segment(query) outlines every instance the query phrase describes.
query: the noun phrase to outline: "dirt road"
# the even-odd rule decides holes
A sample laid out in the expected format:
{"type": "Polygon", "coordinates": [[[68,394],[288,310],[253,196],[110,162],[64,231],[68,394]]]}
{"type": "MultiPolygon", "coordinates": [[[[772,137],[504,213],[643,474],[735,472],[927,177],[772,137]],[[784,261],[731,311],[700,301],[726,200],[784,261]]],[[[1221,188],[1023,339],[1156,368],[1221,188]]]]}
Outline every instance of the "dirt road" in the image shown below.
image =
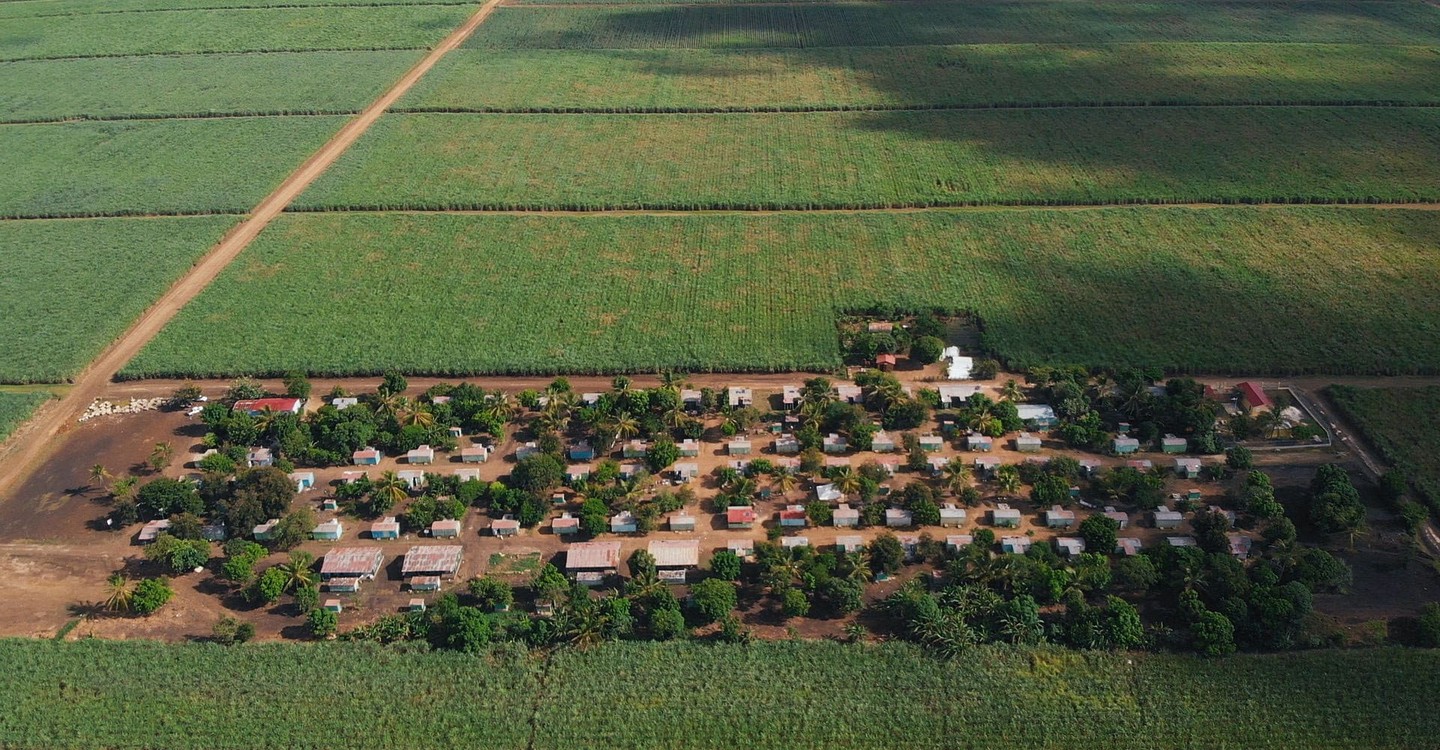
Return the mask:
{"type": "Polygon", "coordinates": [[[72,390],[61,399],[46,405],[17,440],[12,440],[0,458],[0,499],[7,493],[51,451],[60,433],[72,425],[88,404],[105,393],[116,373],[164,327],[180,309],[207,287],[287,206],[362,136],[380,117],[447,53],[462,44],[499,5],[501,0],[489,0],[367,108],[349,122],[251,211],[246,219],[229,232],[123,334],[107,348],[79,375],[72,390]]]}

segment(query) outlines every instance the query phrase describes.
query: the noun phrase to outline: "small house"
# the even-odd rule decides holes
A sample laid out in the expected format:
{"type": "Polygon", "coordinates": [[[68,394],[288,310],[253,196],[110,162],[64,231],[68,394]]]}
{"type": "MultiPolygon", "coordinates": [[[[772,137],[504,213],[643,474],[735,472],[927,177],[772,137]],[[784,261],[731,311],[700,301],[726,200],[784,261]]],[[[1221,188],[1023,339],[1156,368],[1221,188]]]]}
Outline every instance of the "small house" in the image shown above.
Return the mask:
{"type": "Polygon", "coordinates": [[[876,432],[872,437],[871,449],[876,452],[884,453],[893,452],[897,449],[897,444],[891,435],[882,430],[876,432]]]}
{"type": "Polygon", "coordinates": [[[336,577],[373,580],[378,573],[383,563],[383,551],[375,547],[348,547],[346,548],[333,548],[326,552],[321,561],[320,576],[321,581],[328,581],[336,577]]]}
{"type": "Polygon", "coordinates": [[[1002,552],[1013,554],[1025,554],[1029,549],[1032,543],[1030,537],[1020,536],[1007,536],[1001,538],[1001,548],[1002,552]]]}
{"type": "Polygon", "coordinates": [[[649,446],[646,441],[638,439],[632,439],[623,444],[622,451],[623,458],[630,459],[644,458],[648,455],[649,446]]]}
{"type": "Polygon", "coordinates": [[[568,513],[562,513],[562,515],[552,520],[551,525],[552,533],[558,536],[566,536],[577,533],[580,529],[580,519],[568,513]]]}
{"type": "Polygon", "coordinates": [[[619,471],[619,475],[626,480],[633,479],[645,473],[646,469],[644,465],[636,462],[629,462],[620,464],[619,471]]]}
{"type": "Polygon", "coordinates": [[[753,394],[751,388],[737,387],[732,387],[727,389],[727,403],[730,408],[741,408],[753,406],[753,394]]]}
{"type": "Polygon", "coordinates": [[[359,404],[359,399],[355,397],[336,397],[331,400],[331,404],[337,411],[342,411],[351,407],[359,404]]]}
{"type": "Polygon", "coordinates": [[[422,612],[426,611],[426,604],[423,598],[411,598],[408,603],[407,607],[407,611],[412,612],[422,612]]]}
{"type": "Polygon", "coordinates": [[[798,505],[790,505],[779,512],[779,526],[784,527],[802,528],[807,525],[808,520],[804,506],[798,505]]]}
{"type": "Polygon", "coordinates": [[[671,471],[677,480],[684,482],[688,482],[698,477],[700,469],[698,463],[692,462],[678,462],[672,466],[671,471]]]}
{"type": "Polygon", "coordinates": [[[1131,430],[1131,425],[1127,422],[1121,422],[1117,424],[1117,433],[1122,436],[1128,436],[1131,430]]]}
{"type": "Polygon", "coordinates": [[[781,545],[783,549],[807,548],[811,546],[807,536],[793,536],[791,537],[781,537],[781,545]]]}
{"type": "Polygon", "coordinates": [[[927,452],[933,452],[941,450],[944,445],[944,441],[941,436],[933,434],[929,434],[919,436],[918,441],[921,449],[927,452]]]}
{"type": "Polygon", "coordinates": [[[1130,557],[1138,555],[1142,547],[1141,540],[1137,538],[1122,537],[1117,539],[1115,553],[1125,556],[1130,557]]]}
{"type": "Polygon", "coordinates": [[[412,591],[416,592],[427,591],[438,591],[441,587],[441,576],[423,575],[410,578],[408,582],[408,588],[412,591]]]}
{"type": "Polygon", "coordinates": [[[982,456],[974,458],[974,465],[976,474],[985,478],[993,477],[1002,463],[998,457],[982,456]]]}
{"type": "Polygon", "coordinates": [[[458,519],[445,519],[432,522],[430,529],[430,533],[433,538],[458,538],[461,532],[462,522],[458,519]]]}
{"type": "Polygon", "coordinates": [[[1012,528],[1018,528],[1021,524],[1021,514],[1019,510],[1003,503],[997,505],[997,507],[991,511],[992,521],[992,525],[997,527],[1012,528]]]}
{"type": "Polygon", "coordinates": [[[700,444],[697,440],[688,438],[683,440],[677,445],[680,457],[698,457],[700,452],[700,444]]]}
{"type": "Polygon", "coordinates": [[[757,514],[755,508],[751,506],[731,506],[726,509],[727,528],[732,529],[748,529],[752,528],[757,518],[757,514]]]}
{"type": "Polygon", "coordinates": [[[1177,511],[1170,510],[1162,506],[1156,508],[1153,514],[1154,527],[1161,529],[1175,529],[1179,527],[1183,520],[1183,514],[1177,511]]]}
{"type": "Polygon", "coordinates": [[[325,587],[328,591],[334,593],[357,593],[360,589],[361,580],[357,577],[337,577],[324,581],[325,587]]]}
{"type": "Polygon", "coordinates": [[[754,540],[750,539],[733,539],[727,541],[727,549],[735,554],[743,560],[750,560],[754,558],[754,540]]]}
{"type": "Polygon", "coordinates": [[[694,389],[682,389],[680,392],[680,399],[683,407],[689,411],[696,412],[702,408],[703,402],[703,395],[702,391],[694,389]]]}
{"type": "Polygon", "coordinates": [[[946,538],[946,544],[947,550],[953,553],[959,552],[974,542],[973,535],[964,534],[962,535],[948,535],[946,538]]]}
{"type": "Polygon", "coordinates": [[[1015,439],[1015,448],[1018,452],[1027,453],[1035,453],[1041,451],[1042,442],[1039,437],[1022,431],[1015,439]]]}
{"type": "Polygon", "coordinates": [[[580,405],[588,407],[595,406],[605,394],[598,392],[583,392],[580,397],[580,405]]]}
{"type": "Polygon", "coordinates": [[[303,472],[293,472],[288,476],[295,485],[297,493],[307,491],[314,488],[315,484],[315,472],[305,471],[303,472]]]}
{"type": "Polygon", "coordinates": [[[885,522],[887,527],[894,528],[907,528],[913,525],[913,515],[909,510],[897,508],[888,508],[885,512],[885,522]]]}
{"type": "Polygon", "coordinates": [[[430,445],[422,445],[407,452],[406,457],[407,464],[422,465],[426,465],[434,463],[435,451],[430,445]]]}
{"type": "Polygon", "coordinates": [[[1241,560],[1246,560],[1250,552],[1252,544],[1252,539],[1244,534],[1236,533],[1228,533],[1227,537],[1230,553],[1237,558],[1241,560]]]}
{"type": "Polygon", "coordinates": [[[228,536],[227,525],[222,521],[216,521],[201,526],[201,536],[203,540],[214,542],[224,542],[228,536]]]}
{"type": "Polygon", "coordinates": [[[890,332],[894,331],[894,323],[889,321],[869,321],[867,325],[867,332],[871,333],[890,332]]]}
{"type": "Polygon", "coordinates": [[[1081,459],[1079,462],[1081,474],[1088,478],[1095,478],[1099,473],[1102,466],[1102,462],[1096,459],[1081,459]]]}
{"type": "Polygon", "coordinates": [[[1134,459],[1126,462],[1126,466],[1141,472],[1150,472],[1153,468],[1153,464],[1151,460],[1147,459],[1134,459]]]}
{"type": "Polygon", "coordinates": [[[1197,458],[1178,458],[1174,460],[1174,471],[1177,476],[1183,478],[1198,478],[1202,465],[1201,459],[1197,458]]]}
{"type": "Polygon", "coordinates": [[[346,485],[353,484],[363,477],[368,477],[368,472],[356,471],[343,471],[341,477],[341,482],[346,485]]]}
{"type": "Polygon", "coordinates": [[[496,537],[510,537],[517,536],[520,531],[520,523],[517,519],[507,517],[499,519],[491,520],[490,527],[491,534],[496,537]]]}
{"type": "Polygon", "coordinates": [[[1126,436],[1114,438],[1113,445],[1114,452],[1118,455],[1126,455],[1136,453],[1139,449],[1139,440],[1135,438],[1126,436]]]}
{"type": "Polygon", "coordinates": [[[786,408],[793,408],[801,402],[801,391],[798,386],[790,385],[782,386],[781,401],[781,405],[786,408]]]}
{"type": "Polygon", "coordinates": [[[745,455],[750,455],[752,451],[752,444],[750,440],[742,438],[734,438],[727,445],[727,454],[732,456],[745,455]]]}
{"type": "Polygon", "coordinates": [[[857,552],[864,547],[863,537],[858,535],[840,535],[835,538],[835,545],[838,552],[847,554],[857,552]]]}
{"type": "Polygon", "coordinates": [[[790,434],[784,434],[777,436],[774,442],[775,452],[779,454],[797,454],[800,450],[800,445],[798,439],[794,436],[790,434]]]}
{"type": "Polygon", "coordinates": [[[815,487],[816,500],[823,502],[839,502],[844,496],[837,487],[833,484],[822,484],[815,487]]]}
{"type": "Polygon", "coordinates": [[[860,514],[858,509],[853,508],[847,504],[841,504],[833,511],[832,518],[832,522],[835,527],[846,528],[853,528],[858,527],[860,514]]]}
{"type": "Polygon", "coordinates": [[[967,385],[939,385],[938,390],[941,408],[949,409],[965,407],[970,397],[982,391],[981,386],[967,385]]]}
{"type": "Polygon", "coordinates": [[[157,539],[158,535],[166,530],[170,527],[171,523],[168,519],[161,519],[147,522],[142,528],[137,537],[137,541],[142,544],[152,543],[157,539]]]}
{"type": "Polygon", "coordinates": [[[391,516],[372,523],[369,530],[370,538],[378,540],[389,540],[398,539],[400,534],[400,524],[395,516],[391,516]]]}
{"type": "Polygon", "coordinates": [[[1070,528],[1075,525],[1076,516],[1075,512],[1056,505],[1045,511],[1046,524],[1047,528],[1070,528]]]}
{"type": "Polygon", "coordinates": [[[848,439],[835,433],[831,433],[822,440],[822,449],[824,453],[833,454],[844,453],[848,448],[848,439]]]}
{"type": "Polygon", "coordinates": [[[839,384],[835,386],[837,398],[842,402],[849,404],[862,404],[864,400],[863,391],[861,387],[853,384],[839,384]]]}
{"type": "Polygon", "coordinates": [[[1078,537],[1056,537],[1055,544],[1057,550],[1062,556],[1069,557],[1075,557],[1081,554],[1085,551],[1085,544],[1084,540],[1078,537]]]}
{"type": "Polygon", "coordinates": [[[322,607],[326,610],[338,614],[343,611],[343,606],[340,599],[326,599],[322,607]]]}
{"type": "Polygon", "coordinates": [[[1051,406],[1042,404],[1017,404],[1016,408],[1019,418],[1033,429],[1044,430],[1053,429],[1058,423],[1057,415],[1051,406]]]}
{"type": "Polygon", "coordinates": [[[1185,498],[1190,502],[1199,502],[1203,496],[1199,489],[1191,489],[1187,491],[1185,498]]]}
{"type": "Polygon", "coordinates": [[[617,542],[593,542],[573,543],[566,548],[564,566],[566,573],[582,584],[592,586],[601,584],[606,577],[618,573],[621,544],[617,542]]]}
{"type": "Polygon", "coordinates": [[[270,467],[274,465],[274,459],[273,452],[268,448],[258,447],[250,449],[247,455],[247,462],[250,467],[270,467]]]}
{"type": "Polygon", "coordinates": [[[1186,452],[1188,446],[1188,442],[1185,438],[1172,435],[1165,435],[1161,440],[1161,449],[1164,454],[1182,454],[1186,452]]]}
{"type": "Polygon", "coordinates": [[[343,526],[339,519],[331,519],[321,523],[312,529],[312,538],[319,540],[339,540],[343,533],[343,526]]]}
{"type": "Polygon", "coordinates": [[[1249,381],[1238,383],[1237,389],[1241,406],[1248,412],[1268,411],[1274,409],[1274,402],[1264,391],[1260,384],[1249,381]]]}
{"type": "Polygon", "coordinates": [[[900,542],[905,561],[913,561],[919,558],[919,536],[912,534],[900,534],[895,537],[900,542]]]}
{"type": "Polygon", "coordinates": [[[461,461],[465,463],[483,463],[487,461],[490,453],[490,449],[482,445],[472,445],[461,449],[460,453],[461,461]]]}
{"type": "Polygon", "coordinates": [[[459,468],[454,470],[452,474],[458,481],[462,483],[470,481],[481,481],[480,470],[475,468],[459,468]]]}
{"type": "Polygon", "coordinates": [[[593,467],[587,463],[582,465],[572,465],[567,467],[566,472],[566,479],[570,484],[574,484],[584,481],[589,478],[593,471],[593,467]]]}
{"type": "Polygon", "coordinates": [[[875,462],[890,476],[894,476],[899,470],[901,463],[900,459],[892,458],[881,458],[875,462]]]}
{"type": "Polygon", "coordinates": [[[568,455],[570,460],[578,462],[589,461],[594,460],[596,453],[595,449],[589,442],[579,442],[569,448],[568,455]]]}
{"type": "Polygon", "coordinates": [[[517,447],[514,456],[517,461],[522,460],[532,455],[538,454],[540,451],[537,441],[529,441],[517,447]]]}
{"type": "Polygon", "coordinates": [[[463,555],[463,548],[458,545],[427,545],[409,547],[402,564],[402,577],[409,579],[413,576],[432,576],[453,578],[459,570],[463,555]]]}
{"type": "Polygon", "coordinates": [[[927,461],[928,469],[931,476],[937,477],[942,475],[946,466],[950,460],[943,456],[928,456],[927,461]]]}
{"type": "Polygon", "coordinates": [[[304,400],[290,397],[268,397],[266,398],[237,400],[232,407],[234,411],[245,413],[252,417],[263,416],[266,412],[299,414],[303,410],[304,400]]]}
{"type": "Polygon", "coordinates": [[[963,526],[967,518],[967,511],[950,503],[946,503],[941,506],[940,511],[940,523],[941,527],[953,528],[963,526]]]}
{"type": "Polygon", "coordinates": [[[411,491],[417,491],[423,488],[426,484],[425,473],[419,470],[401,470],[396,473],[398,478],[404,482],[411,491]]]}
{"type": "Polygon", "coordinates": [[[670,515],[668,522],[669,530],[678,532],[683,531],[693,532],[696,528],[696,521],[695,517],[683,511],[670,515]]]}
{"type": "Polygon", "coordinates": [[[635,533],[637,530],[637,519],[630,510],[624,510],[609,518],[609,525],[611,533],[635,533]]]}
{"type": "Polygon", "coordinates": [[[1191,536],[1169,536],[1165,538],[1168,545],[1174,547],[1194,547],[1198,546],[1197,540],[1191,536]]]}
{"type": "Polygon", "coordinates": [[[654,561],[659,578],[664,581],[676,583],[685,583],[688,572],[698,567],[699,539],[688,539],[686,540],[654,540],[648,543],[648,550],[654,561]]]}
{"type": "Polygon", "coordinates": [[[1124,530],[1128,528],[1129,518],[1129,513],[1116,510],[1113,506],[1105,506],[1103,513],[1106,517],[1113,519],[1117,522],[1119,530],[1124,530]]]}
{"type": "Polygon", "coordinates": [[[966,438],[967,448],[972,451],[981,452],[990,452],[993,448],[993,440],[991,437],[977,433],[970,433],[966,438]]]}
{"type": "Polygon", "coordinates": [[[258,541],[268,541],[273,538],[274,532],[279,523],[279,519],[268,519],[265,523],[255,526],[252,531],[253,538],[258,541]]]}

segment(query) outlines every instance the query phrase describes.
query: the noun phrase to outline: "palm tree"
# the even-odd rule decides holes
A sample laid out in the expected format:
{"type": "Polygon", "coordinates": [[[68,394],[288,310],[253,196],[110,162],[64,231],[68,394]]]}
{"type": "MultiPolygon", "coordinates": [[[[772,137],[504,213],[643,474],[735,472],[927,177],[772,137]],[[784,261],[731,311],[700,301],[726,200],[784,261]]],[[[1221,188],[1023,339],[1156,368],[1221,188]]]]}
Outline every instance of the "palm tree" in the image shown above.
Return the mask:
{"type": "Polygon", "coordinates": [[[293,591],[311,585],[315,580],[315,574],[312,568],[315,561],[314,555],[305,551],[297,550],[291,552],[288,562],[278,565],[279,570],[285,575],[285,591],[293,591]]]}
{"type": "Polygon", "coordinates": [[[661,387],[673,391],[677,391],[681,389],[684,383],[685,374],[681,373],[671,372],[668,371],[660,373],[660,377],[661,387]]]}
{"type": "Polygon", "coordinates": [[[391,470],[382,473],[379,479],[372,484],[372,494],[388,508],[405,500],[408,496],[409,486],[407,482],[399,478],[395,471],[391,470]]]}
{"type": "Polygon", "coordinates": [[[1007,464],[999,467],[996,472],[996,480],[999,487],[1004,494],[1013,495],[1018,491],[1021,485],[1021,481],[1017,466],[1007,464]]]}
{"type": "Polygon", "coordinates": [[[852,582],[863,586],[871,581],[873,574],[870,554],[867,547],[861,546],[855,551],[844,556],[851,567],[846,573],[845,578],[852,582]]]}
{"type": "Polygon", "coordinates": [[[943,472],[947,489],[954,495],[959,496],[962,491],[970,486],[972,478],[972,469],[961,457],[957,456],[952,458],[944,465],[943,472]]]}
{"type": "Polygon", "coordinates": [[[152,469],[158,472],[167,467],[170,463],[173,456],[173,446],[168,442],[160,442],[155,444],[147,460],[152,469]]]}
{"type": "Polygon", "coordinates": [[[138,478],[128,475],[123,477],[115,478],[111,484],[110,489],[110,493],[115,500],[123,502],[133,500],[137,490],[138,478]]]}
{"type": "Polygon", "coordinates": [[[262,435],[268,433],[271,428],[274,424],[279,414],[268,406],[265,406],[255,420],[256,427],[262,435]]]}
{"type": "Polygon", "coordinates": [[[398,414],[408,403],[408,398],[400,394],[388,394],[379,398],[376,403],[375,412],[378,416],[392,416],[398,414]]]}
{"type": "Polygon", "coordinates": [[[1266,437],[1273,438],[1275,437],[1284,424],[1283,418],[1276,410],[1272,409],[1261,413],[1256,418],[1257,426],[1266,437]]]}
{"type": "Polygon", "coordinates": [[[105,486],[113,477],[102,464],[95,464],[90,468],[89,473],[90,480],[98,486],[105,486]]]}
{"type": "Polygon", "coordinates": [[[772,483],[776,494],[782,499],[795,490],[799,484],[799,480],[797,476],[789,471],[781,471],[773,476],[772,483]]]}
{"type": "Polygon", "coordinates": [[[1003,400],[1008,401],[1020,401],[1024,396],[1024,392],[1022,387],[1014,378],[1010,379],[1002,386],[1000,394],[1003,400]]]}
{"type": "Polygon", "coordinates": [[[882,413],[888,409],[890,405],[903,400],[905,396],[903,387],[897,379],[887,377],[866,388],[865,396],[867,405],[882,413]]]}
{"type": "Polygon", "coordinates": [[[131,609],[134,591],[134,587],[131,581],[121,574],[117,573],[109,577],[107,581],[107,594],[103,604],[106,610],[113,612],[127,612],[131,609]]]}
{"type": "Polygon", "coordinates": [[[497,391],[486,396],[486,404],[482,411],[482,415],[489,419],[493,419],[507,424],[513,417],[516,411],[517,407],[513,399],[502,391],[497,391]]]}
{"type": "Polygon", "coordinates": [[[610,426],[618,438],[622,440],[628,439],[638,435],[640,427],[637,419],[625,411],[621,411],[613,416],[610,426]]]}
{"type": "Polygon", "coordinates": [[[397,421],[403,426],[419,426],[427,429],[433,426],[435,422],[433,415],[425,405],[417,402],[407,402],[397,414],[397,421]]]}
{"type": "Polygon", "coordinates": [[[861,476],[849,467],[843,467],[837,474],[834,480],[837,489],[844,495],[849,496],[853,496],[859,493],[862,486],[861,476]]]}

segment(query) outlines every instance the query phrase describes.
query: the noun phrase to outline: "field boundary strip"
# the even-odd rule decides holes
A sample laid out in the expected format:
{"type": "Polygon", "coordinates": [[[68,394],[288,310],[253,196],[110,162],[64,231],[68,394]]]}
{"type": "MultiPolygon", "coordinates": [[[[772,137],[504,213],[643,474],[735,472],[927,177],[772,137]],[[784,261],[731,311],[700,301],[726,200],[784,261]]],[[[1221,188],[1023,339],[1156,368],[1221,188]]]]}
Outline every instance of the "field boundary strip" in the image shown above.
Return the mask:
{"type": "Polygon", "coordinates": [[[40,411],[20,428],[26,430],[26,439],[0,444],[0,498],[27,476],[52,449],[62,434],[93,400],[101,396],[119,371],[186,305],[204,290],[297,197],[350,148],[397,101],[446,54],[460,46],[497,9],[501,0],[487,0],[366,108],[346,124],[249,212],[248,217],[235,226],[78,375],[70,392],[40,411]]]}
{"type": "Polygon", "coordinates": [[[398,46],[394,47],[320,47],[274,48],[238,50],[217,50],[186,52],[120,53],[108,53],[85,55],[75,55],[33,56],[0,59],[0,63],[11,63],[77,60],[127,58],[231,55],[250,54],[280,54],[318,52],[382,52],[415,51],[431,49],[423,46],[398,46]]]}
{"type": "MultiPolygon", "coordinates": [[[[45,18],[64,18],[92,16],[201,11],[256,10],[294,10],[320,8],[372,8],[454,6],[473,5],[472,0],[426,0],[422,2],[385,3],[375,2],[348,3],[344,2],[327,2],[307,4],[247,5],[225,5],[182,7],[139,8],[77,12],[40,13],[31,15],[6,16],[5,20],[45,18]]],[[[897,0],[901,1],[919,1],[917,0],[897,0]]]]}

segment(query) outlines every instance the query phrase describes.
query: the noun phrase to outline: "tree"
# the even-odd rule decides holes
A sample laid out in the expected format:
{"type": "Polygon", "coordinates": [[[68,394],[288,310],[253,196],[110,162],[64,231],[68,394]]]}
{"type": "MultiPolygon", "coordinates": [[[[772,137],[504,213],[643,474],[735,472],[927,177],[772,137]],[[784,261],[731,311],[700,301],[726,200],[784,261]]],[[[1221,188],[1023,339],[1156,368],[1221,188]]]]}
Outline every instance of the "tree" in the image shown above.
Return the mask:
{"type": "Polygon", "coordinates": [[[1002,386],[1000,393],[1002,400],[1013,402],[1021,401],[1024,397],[1024,389],[1015,379],[1011,378],[1002,386]]]}
{"type": "Polygon", "coordinates": [[[289,374],[283,379],[286,395],[293,398],[302,399],[308,399],[311,394],[311,385],[305,373],[296,371],[289,374]]]}
{"type": "Polygon", "coordinates": [[[289,560],[275,567],[285,576],[284,591],[289,592],[315,584],[315,574],[313,567],[315,556],[309,552],[297,550],[290,553],[289,560]]]}
{"type": "Polygon", "coordinates": [[[894,535],[887,532],[878,536],[867,546],[873,569],[878,573],[894,574],[898,572],[904,560],[904,550],[899,540],[894,535]]]}
{"type": "Polygon", "coordinates": [[[1109,554],[1116,549],[1119,526],[1119,521],[1099,513],[1087,517],[1079,526],[1079,534],[1085,542],[1086,549],[1099,554],[1109,554]]]}
{"type": "Polygon", "coordinates": [[[173,591],[166,580],[158,578],[150,578],[139,581],[135,586],[131,600],[131,607],[136,614],[145,615],[151,614],[159,609],[173,597],[173,591]]]}
{"type": "Polygon", "coordinates": [[[175,408],[182,408],[187,407],[196,402],[201,398],[203,394],[199,386],[188,381],[175,391],[173,393],[170,399],[170,405],[175,408]]]}
{"type": "Polygon", "coordinates": [[[680,637],[685,634],[687,630],[684,617],[678,608],[668,607],[651,612],[649,625],[652,637],[662,641],[680,637]]]}
{"type": "Polygon", "coordinates": [[[316,526],[314,513],[308,508],[303,507],[282,517],[271,533],[270,544],[274,549],[283,551],[292,549],[305,541],[316,526]]]}
{"type": "Polygon", "coordinates": [[[570,585],[564,575],[552,564],[545,564],[537,573],[531,584],[537,601],[555,603],[570,589],[570,585]]]}
{"type": "Polygon", "coordinates": [[[737,604],[738,598],[735,586],[731,583],[715,578],[709,578],[694,585],[691,589],[691,606],[704,622],[712,622],[720,620],[733,611],[737,604]]]}
{"type": "Polygon", "coordinates": [[[212,628],[212,641],[224,645],[232,645],[249,641],[255,636],[255,629],[253,624],[235,619],[227,616],[220,619],[212,628]]]}
{"type": "Polygon", "coordinates": [[[121,574],[117,573],[110,576],[107,581],[107,594],[103,604],[106,610],[113,612],[128,612],[132,610],[135,585],[131,580],[121,574]]]}
{"type": "Polygon", "coordinates": [[[811,606],[808,598],[802,590],[792,587],[784,589],[781,596],[782,612],[787,617],[803,617],[809,614],[811,606]]]}
{"type": "Polygon", "coordinates": [[[1431,648],[1440,647],[1440,603],[1431,602],[1421,608],[1418,624],[1418,641],[1421,646],[1431,648]]]}
{"type": "Polygon", "coordinates": [[[268,554],[266,548],[251,541],[240,539],[233,539],[225,545],[225,551],[227,558],[221,567],[220,576],[225,579],[240,585],[247,585],[254,579],[254,565],[268,554]]]}
{"type": "Polygon", "coordinates": [[[310,583],[296,588],[293,593],[296,609],[300,612],[307,612],[317,606],[319,602],[319,590],[318,585],[314,583],[310,583]]]}
{"type": "Polygon", "coordinates": [[[1002,492],[1007,495],[1014,495],[1019,489],[1021,485],[1021,480],[1018,468],[1013,465],[1007,464],[999,467],[996,471],[996,482],[1002,492]]]}
{"type": "Polygon", "coordinates": [[[1032,486],[1031,497],[1033,502],[1042,507],[1069,504],[1070,500],[1069,489],[1070,483],[1060,477],[1048,474],[1036,480],[1032,486]]]}
{"type": "Polygon", "coordinates": [[[824,580],[816,588],[816,598],[817,602],[834,614],[841,615],[860,610],[863,605],[863,590],[860,584],[854,581],[841,578],[830,577],[824,580]]]}
{"type": "Polygon", "coordinates": [[[1319,530],[1332,533],[1346,532],[1359,528],[1364,522],[1365,510],[1358,493],[1345,470],[1336,464],[1328,464],[1320,466],[1311,484],[1310,518],[1319,530]]]}
{"type": "Polygon", "coordinates": [[[385,372],[381,383],[377,388],[378,395],[382,398],[402,394],[408,387],[408,382],[406,378],[396,370],[390,370],[385,372]]]}
{"type": "Polygon", "coordinates": [[[468,584],[469,592],[477,599],[477,604],[481,609],[498,612],[507,610],[512,606],[514,599],[513,589],[506,583],[490,576],[473,578],[468,584]]]}
{"type": "Polygon", "coordinates": [[[679,450],[674,441],[668,438],[660,438],[648,450],[646,456],[647,465],[652,474],[658,474],[675,463],[680,456],[679,450]]]}
{"type": "Polygon", "coordinates": [[[1105,636],[1111,648],[1122,649],[1133,649],[1138,647],[1144,642],[1144,627],[1138,611],[1135,607],[1119,597],[1109,596],[1107,602],[1104,622],[1105,636]]]}
{"type": "Polygon", "coordinates": [[[919,364],[926,365],[936,362],[941,358],[944,348],[944,343],[940,338],[933,336],[921,336],[912,342],[909,352],[909,358],[919,364]]]}
{"type": "Polygon", "coordinates": [[[560,485],[565,479],[565,468],[560,461],[553,456],[545,453],[537,453],[520,460],[511,472],[511,481],[517,487],[533,493],[542,493],[560,485]]]}
{"type": "Polygon", "coordinates": [[[285,572],[281,570],[279,566],[272,566],[264,571],[253,583],[248,593],[251,599],[267,604],[275,602],[284,594],[287,580],[285,572]]]}
{"type": "Polygon", "coordinates": [[[740,558],[734,551],[726,549],[715,553],[710,562],[710,572],[721,580],[734,581],[738,579],[742,570],[742,562],[740,558]]]}
{"type": "Polygon", "coordinates": [[[1231,654],[1237,649],[1234,640],[1234,624],[1221,613],[1207,610],[1195,617],[1190,624],[1192,641],[1196,651],[1207,656],[1216,657],[1231,654]]]}
{"type": "Polygon", "coordinates": [[[144,553],[146,558],[164,564],[171,573],[180,574],[204,566],[210,557],[210,543],[204,540],[181,540],[167,533],[161,533],[152,544],[146,547],[144,553]]]}
{"type": "Polygon", "coordinates": [[[204,505],[194,485],[186,481],[167,478],[161,478],[152,481],[141,487],[137,495],[137,506],[139,511],[147,517],[161,519],[182,513],[201,514],[204,510],[204,505]]]}
{"type": "Polygon", "coordinates": [[[232,382],[226,393],[226,400],[232,401],[258,399],[265,396],[265,390],[259,383],[250,378],[239,378],[232,382]]]}
{"type": "Polygon", "coordinates": [[[1113,578],[1116,584],[1127,590],[1142,592],[1147,590],[1159,581],[1159,573],[1150,557],[1143,555],[1121,558],[1115,565],[1113,578]]]}
{"type": "Polygon", "coordinates": [[[159,442],[154,445],[147,459],[147,463],[153,471],[158,472],[168,467],[173,457],[173,446],[168,442],[159,442]]]}
{"type": "Polygon", "coordinates": [[[307,616],[307,626],[312,635],[318,638],[328,638],[335,634],[338,627],[338,617],[336,613],[328,609],[322,608],[316,608],[311,610],[307,616]]]}
{"type": "Polygon", "coordinates": [[[1228,467],[1234,470],[1239,471],[1249,470],[1253,465],[1253,455],[1250,449],[1244,446],[1236,445],[1226,450],[1226,463],[1228,467]]]}
{"type": "Polygon", "coordinates": [[[1297,555],[1295,562],[1288,575],[1291,580],[1299,581],[1313,591],[1342,591],[1348,588],[1352,579],[1351,570],[1345,562],[1326,551],[1318,548],[1306,548],[1297,555]]]}

